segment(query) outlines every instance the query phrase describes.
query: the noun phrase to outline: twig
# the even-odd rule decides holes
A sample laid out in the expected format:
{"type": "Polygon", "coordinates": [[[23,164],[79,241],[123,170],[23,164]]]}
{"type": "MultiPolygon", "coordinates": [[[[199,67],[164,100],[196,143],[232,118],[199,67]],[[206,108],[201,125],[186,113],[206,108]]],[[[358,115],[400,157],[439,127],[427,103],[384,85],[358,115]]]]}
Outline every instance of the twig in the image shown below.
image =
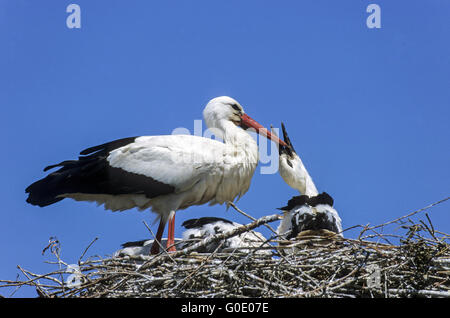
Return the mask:
{"type": "Polygon", "coordinates": [[[443,199],[429,205],[425,207],[412,212],[406,215],[393,220],[379,225],[367,228],[367,230],[371,230],[388,225],[393,223],[397,223],[397,222],[406,218],[408,218],[418,213],[426,210],[432,207],[442,203],[450,199],[450,197],[447,197],[443,199]]]}
{"type": "MultiPolygon", "coordinates": [[[[232,206],[235,210],[253,221],[256,221],[257,219],[248,214],[237,207],[233,202],[229,201],[228,200],[227,205],[228,205],[232,206]]],[[[263,225],[266,227],[276,235],[278,236],[278,234],[270,225],[266,224],[263,225]]]]}
{"type": "Polygon", "coordinates": [[[161,245],[161,241],[160,243],[156,238],[156,237],[151,229],[144,220],[143,222],[147,229],[151,234],[153,238],[154,242],[156,242],[161,250],[162,250],[164,254],[170,258],[173,262],[176,262],[170,255],[166,249],[166,248],[161,245]]]}
{"type": "Polygon", "coordinates": [[[91,241],[91,242],[86,248],[80,257],[78,261],[78,265],[81,266],[81,261],[84,256],[89,248],[98,240],[98,237],[95,237],[93,241],[91,241]]]}

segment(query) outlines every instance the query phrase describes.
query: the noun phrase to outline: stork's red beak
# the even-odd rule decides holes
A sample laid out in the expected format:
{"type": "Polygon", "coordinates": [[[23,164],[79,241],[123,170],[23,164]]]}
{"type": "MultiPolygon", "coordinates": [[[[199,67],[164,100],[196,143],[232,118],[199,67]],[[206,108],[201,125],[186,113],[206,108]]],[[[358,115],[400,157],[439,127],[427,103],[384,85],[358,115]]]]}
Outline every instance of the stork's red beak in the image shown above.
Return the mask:
{"type": "Polygon", "coordinates": [[[241,127],[245,129],[249,128],[253,128],[261,135],[271,140],[280,145],[284,146],[288,146],[285,142],[281,140],[276,136],[274,135],[264,127],[249,116],[247,114],[243,114],[241,117],[241,127]]]}

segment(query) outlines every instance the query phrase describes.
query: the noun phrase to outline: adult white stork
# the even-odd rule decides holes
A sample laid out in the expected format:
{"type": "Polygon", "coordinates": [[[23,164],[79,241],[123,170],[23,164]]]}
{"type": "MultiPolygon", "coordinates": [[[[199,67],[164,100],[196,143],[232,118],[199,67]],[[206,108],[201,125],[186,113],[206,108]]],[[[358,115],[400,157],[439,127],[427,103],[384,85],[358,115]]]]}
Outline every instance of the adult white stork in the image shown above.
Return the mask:
{"type": "MultiPolygon", "coordinates": [[[[174,221],[176,211],[193,205],[210,204],[222,204],[241,196],[247,192],[259,158],[257,143],[244,129],[253,128],[262,135],[282,145],[287,146],[246,114],[240,104],[230,97],[222,96],[210,100],[203,111],[205,123],[224,142],[192,135],[173,135],[130,137],[113,141],[81,151],[78,160],[70,160],[46,167],[44,171],[57,167],[61,167],[56,171],[51,173],[44,178],[30,185],[26,190],[29,195],[26,202],[43,207],[70,197],[75,200],[96,202],[111,211],[122,211],[133,208],[141,210],[150,208],[157,213],[160,220],[156,238],[160,242],[167,221],[169,221],[167,247],[169,251],[174,251],[174,221]]],[[[156,255],[159,251],[159,245],[154,242],[151,253],[156,255]]]]}
{"type": "Polygon", "coordinates": [[[279,173],[287,184],[301,193],[301,196],[295,196],[289,200],[287,206],[280,208],[284,212],[284,216],[277,230],[278,233],[288,239],[295,237],[300,233],[304,231],[315,231],[324,232],[328,231],[336,233],[342,236],[342,230],[341,219],[336,211],[333,207],[333,198],[328,194],[324,192],[319,194],[317,189],[312,179],[294,148],[288,136],[287,132],[282,122],[283,139],[288,146],[281,145],[279,149],[279,173]]]}

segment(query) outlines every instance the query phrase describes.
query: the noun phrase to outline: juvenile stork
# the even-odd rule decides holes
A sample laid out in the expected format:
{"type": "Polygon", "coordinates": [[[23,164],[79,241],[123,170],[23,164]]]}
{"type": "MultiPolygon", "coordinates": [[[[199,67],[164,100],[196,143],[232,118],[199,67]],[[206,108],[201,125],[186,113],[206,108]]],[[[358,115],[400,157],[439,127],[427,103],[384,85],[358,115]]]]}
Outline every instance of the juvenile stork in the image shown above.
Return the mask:
{"type": "MultiPolygon", "coordinates": [[[[130,137],[113,141],[81,151],[78,160],[69,160],[46,167],[44,172],[56,167],[60,168],[26,188],[28,195],[27,202],[42,207],[55,203],[66,198],[82,201],[96,202],[111,211],[122,211],[134,208],[144,210],[149,208],[158,215],[160,221],[155,240],[161,242],[165,224],[169,221],[167,247],[169,251],[174,251],[174,223],[176,211],[195,205],[209,203],[210,205],[233,201],[247,192],[259,158],[257,143],[244,129],[253,128],[260,134],[282,145],[286,145],[246,114],[240,104],[232,98],[223,96],[210,100],[202,113],[206,124],[224,142],[192,135],[173,135],[130,137]]],[[[159,253],[159,244],[152,244],[151,254],[159,253]]]]}
{"type": "MultiPolygon", "coordinates": [[[[181,225],[186,229],[182,234],[182,239],[175,239],[177,246],[181,249],[188,247],[202,240],[217,234],[225,233],[243,225],[223,218],[213,217],[202,217],[200,218],[187,220],[181,225]]],[[[197,252],[203,253],[224,252],[231,252],[236,249],[241,252],[248,253],[253,248],[258,248],[262,246],[267,246],[265,237],[261,233],[251,230],[218,242],[214,242],[197,249],[197,252]]],[[[140,240],[142,241],[129,242],[122,244],[122,248],[113,255],[117,257],[144,255],[148,255],[151,246],[155,240],[140,240]]],[[[261,254],[271,254],[270,250],[266,249],[257,249],[254,253],[261,254]]]]}
{"type": "MultiPolygon", "coordinates": [[[[192,244],[216,234],[224,233],[233,230],[238,227],[242,226],[242,224],[221,218],[213,217],[203,217],[196,219],[190,219],[182,223],[182,225],[186,230],[183,232],[182,237],[186,245],[192,244]]],[[[264,246],[269,246],[265,237],[257,231],[251,230],[235,236],[225,239],[227,240],[211,243],[198,251],[206,253],[234,251],[236,249],[244,253],[249,253],[252,248],[258,248],[264,246]]],[[[258,254],[269,254],[270,250],[260,249],[255,251],[258,254]]]]}
{"type": "Polygon", "coordinates": [[[289,138],[284,124],[282,122],[283,139],[288,146],[280,145],[279,152],[279,172],[285,182],[291,187],[299,191],[301,195],[295,196],[289,200],[287,206],[280,208],[285,214],[277,230],[278,234],[288,239],[296,237],[299,233],[307,231],[310,232],[323,233],[328,231],[342,235],[342,230],[341,219],[336,211],[333,207],[333,198],[328,194],[324,192],[319,194],[317,189],[312,179],[294,148],[289,138]]]}

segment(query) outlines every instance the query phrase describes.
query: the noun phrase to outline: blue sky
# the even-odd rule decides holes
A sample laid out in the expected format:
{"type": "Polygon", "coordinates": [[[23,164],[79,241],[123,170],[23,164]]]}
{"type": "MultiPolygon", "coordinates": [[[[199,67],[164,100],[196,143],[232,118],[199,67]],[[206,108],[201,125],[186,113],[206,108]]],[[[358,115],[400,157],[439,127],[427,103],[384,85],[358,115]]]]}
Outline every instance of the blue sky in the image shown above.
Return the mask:
{"type": "MultiPolygon", "coordinates": [[[[45,175],[41,170],[47,165],[74,158],[84,148],[127,136],[169,134],[178,126],[194,130],[194,119],[201,119],[202,109],[210,98],[222,95],[233,96],[243,105],[247,113],[264,125],[285,123],[291,138],[320,191],[325,191],[333,196],[345,228],[358,224],[381,224],[449,196],[450,44],[450,2],[446,1],[199,1],[60,1],[0,0],[0,136],[2,145],[0,190],[2,203],[0,240],[2,244],[0,279],[16,279],[18,265],[37,273],[52,271],[56,266],[43,263],[50,257],[40,255],[50,236],[56,236],[62,244],[62,259],[74,264],[94,237],[100,238],[88,251],[88,255],[112,254],[124,242],[151,237],[142,221],[152,224],[153,213],[132,211],[113,213],[91,204],[66,200],[45,208],[27,205],[24,188],[45,175]],[[66,6],[76,2],[81,8],[82,29],[69,29],[66,25],[66,6]],[[381,29],[368,29],[366,6],[376,2],[381,8],[381,29]]],[[[249,191],[238,203],[239,207],[255,217],[272,214],[296,193],[284,183],[279,175],[261,175],[258,166],[249,191]]],[[[213,215],[244,223],[246,218],[223,206],[197,206],[177,213],[176,235],[181,236],[181,223],[188,218],[213,215]]],[[[436,229],[450,233],[449,201],[428,211],[436,229]]],[[[14,296],[36,296],[35,290],[23,288],[14,296]]],[[[12,291],[2,289],[0,294],[7,296],[12,291]]]]}

